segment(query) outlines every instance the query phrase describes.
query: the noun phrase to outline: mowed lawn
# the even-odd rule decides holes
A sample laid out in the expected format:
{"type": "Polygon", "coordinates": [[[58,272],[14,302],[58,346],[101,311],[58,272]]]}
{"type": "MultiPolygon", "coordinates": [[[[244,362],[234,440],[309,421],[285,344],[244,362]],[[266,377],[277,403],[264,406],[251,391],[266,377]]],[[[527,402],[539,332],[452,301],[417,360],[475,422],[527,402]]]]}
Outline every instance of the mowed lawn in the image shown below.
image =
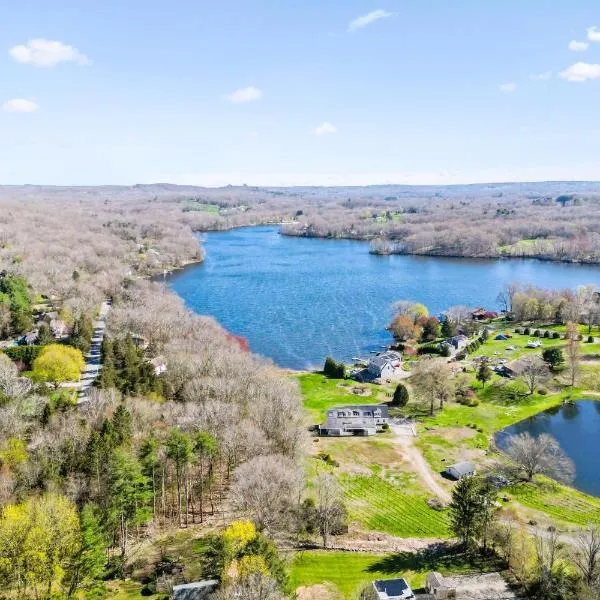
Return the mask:
{"type": "Polygon", "coordinates": [[[311,424],[317,424],[325,420],[326,411],[331,407],[348,405],[378,404],[390,400],[386,395],[386,388],[377,385],[356,383],[350,380],[329,379],[319,373],[304,373],[297,376],[304,400],[304,407],[311,424]],[[367,389],[371,391],[370,395],[363,396],[354,394],[349,391],[353,386],[367,389]]]}
{"type": "Polygon", "coordinates": [[[472,565],[464,555],[450,554],[434,556],[409,553],[399,553],[379,555],[355,552],[306,551],[296,554],[291,565],[290,582],[293,589],[303,586],[309,586],[331,582],[341,592],[346,599],[354,599],[359,597],[360,591],[373,580],[400,577],[405,578],[414,591],[423,588],[427,574],[432,571],[438,571],[445,575],[455,575],[495,570],[494,565],[472,565]]]}
{"type": "Polygon", "coordinates": [[[387,481],[377,475],[342,475],[339,479],[343,488],[351,519],[365,529],[383,532],[400,537],[439,538],[450,537],[447,511],[435,511],[427,505],[427,495],[402,491],[402,487],[387,481]]]}

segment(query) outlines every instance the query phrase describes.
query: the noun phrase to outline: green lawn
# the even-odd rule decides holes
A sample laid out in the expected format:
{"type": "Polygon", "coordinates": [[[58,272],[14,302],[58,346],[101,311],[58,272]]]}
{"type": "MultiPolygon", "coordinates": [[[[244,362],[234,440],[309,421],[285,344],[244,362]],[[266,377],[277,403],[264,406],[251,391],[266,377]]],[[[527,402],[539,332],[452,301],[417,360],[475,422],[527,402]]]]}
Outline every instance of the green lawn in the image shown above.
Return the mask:
{"type": "Polygon", "coordinates": [[[400,537],[423,537],[444,538],[450,536],[447,513],[433,510],[426,503],[427,495],[419,492],[405,491],[403,486],[398,486],[376,475],[341,475],[340,481],[344,491],[350,514],[350,518],[366,529],[388,533],[400,537]]]}
{"type": "Polygon", "coordinates": [[[385,397],[386,387],[370,384],[358,384],[349,380],[329,379],[319,373],[304,373],[297,376],[304,399],[304,408],[310,418],[311,423],[321,423],[325,418],[326,411],[331,407],[352,404],[376,404],[390,399],[385,397]],[[359,396],[348,391],[349,388],[340,387],[340,383],[349,386],[365,387],[371,390],[371,395],[365,396],[359,396]]]}
{"type": "Polygon", "coordinates": [[[585,527],[592,523],[600,526],[600,499],[583,493],[570,487],[558,484],[550,479],[543,477],[538,477],[535,482],[530,484],[524,483],[518,484],[508,489],[508,493],[516,500],[525,506],[543,512],[555,520],[564,524],[585,527]]]}
{"type": "Polygon", "coordinates": [[[350,552],[307,551],[296,554],[291,565],[291,585],[293,589],[303,586],[309,586],[328,582],[334,584],[347,599],[355,599],[363,588],[375,579],[388,579],[398,577],[404,577],[415,591],[424,587],[426,574],[434,570],[446,575],[454,575],[494,570],[494,565],[472,565],[461,555],[452,554],[438,555],[422,553],[399,553],[382,555],[350,552]]]}

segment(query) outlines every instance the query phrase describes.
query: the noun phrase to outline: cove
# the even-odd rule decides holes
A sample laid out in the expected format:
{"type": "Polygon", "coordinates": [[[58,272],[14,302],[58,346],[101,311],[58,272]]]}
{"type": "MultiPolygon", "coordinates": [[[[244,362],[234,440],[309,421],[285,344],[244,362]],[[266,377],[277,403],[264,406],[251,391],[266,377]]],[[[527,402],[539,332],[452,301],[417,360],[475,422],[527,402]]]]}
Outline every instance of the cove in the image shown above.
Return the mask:
{"type": "Polygon", "coordinates": [[[426,304],[434,315],[453,305],[497,307],[496,298],[505,283],[520,282],[547,288],[572,288],[590,283],[598,283],[600,267],[548,262],[528,259],[493,260],[408,256],[376,256],[369,254],[368,242],[280,236],[278,226],[259,226],[205,234],[203,238],[206,255],[205,261],[169,276],[168,283],[196,313],[214,316],[228,331],[247,338],[252,351],[271,358],[280,366],[296,369],[321,367],[327,355],[346,361],[379,349],[391,341],[386,326],[390,320],[392,303],[401,299],[409,299],[426,304]]]}
{"type": "Polygon", "coordinates": [[[495,438],[496,444],[500,450],[506,450],[509,436],[526,432],[535,437],[545,432],[556,438],[563,450],[575,463],[576,473],[573,485],[579,490],[595,496],[600,497],[600,453],[590,449],[596,448],[600,434],[600,402],[592,400],[581,400],[550,409],[498,432],[495,438]]]}

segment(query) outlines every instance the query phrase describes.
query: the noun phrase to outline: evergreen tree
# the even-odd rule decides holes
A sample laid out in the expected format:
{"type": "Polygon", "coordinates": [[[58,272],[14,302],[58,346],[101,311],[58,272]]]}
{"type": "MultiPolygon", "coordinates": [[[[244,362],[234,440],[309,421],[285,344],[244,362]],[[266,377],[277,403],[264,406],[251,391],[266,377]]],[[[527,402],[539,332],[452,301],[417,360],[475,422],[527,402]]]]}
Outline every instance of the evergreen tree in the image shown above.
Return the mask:
{"type": "Polygon", "coordinates": [[[482,360],[479,366],[476,376],[477,380],[481,382],[483,387],[485,387],[485,384],[492,378],[493,372],[488,363],[487,360],[482,360]]]}
{"type": "Polygon", "coordinates": [[[401,383],[398,383],[395,389],[392,402],[392,406],[405,407],[409,400],[409,394],[407,389],[405,385],[401,383]]]}
{"type": "Polygon", "coordinates": [[[445,339],[455,336],[457,333],[457,328],[454,322],[450,321],[448,318],[444,318],[441,324],[441,333],[442,337],[447,338],[445,339]]]}
{"type": "Polygon", "coordinates": [[[130,445],[132,438],[132,428],[131,415],[124,405],[120,404],[117,408],[113,416],[112,423],[113,429],[112,433],[115,446],[126,446],[130,445]]]}
{"type": "Polygon", "coordinates": [[[42,323],[39,328],[38,334],[37,345],[43,346],[54,343],[55,339],[51,332],[49,325],[46,323],[42,323]]]}
{"type": "Polygon", "coordinates": [[[84,590],[87,598],[94,596],[103,597],[104,584],[102,580],[106,565],[106,549],[107,543],[98,518],[92,506],[86,504],[80,514],[80,541],[78,550],[68,568],[66,580],[68,587],[66,593],[67,599],[75,596],[77,591],[84,590]]]}
{"type": "Polygon", "coordinates": [[[495,493],[491,486],[477,477],[464,477],[457,482],[453,490],[451,503],[449,504],[451,529],[465,546],[471,547],[481,539],[487,540],[487,531],[493,519],[493,503],[495,499],[495,493]]]}

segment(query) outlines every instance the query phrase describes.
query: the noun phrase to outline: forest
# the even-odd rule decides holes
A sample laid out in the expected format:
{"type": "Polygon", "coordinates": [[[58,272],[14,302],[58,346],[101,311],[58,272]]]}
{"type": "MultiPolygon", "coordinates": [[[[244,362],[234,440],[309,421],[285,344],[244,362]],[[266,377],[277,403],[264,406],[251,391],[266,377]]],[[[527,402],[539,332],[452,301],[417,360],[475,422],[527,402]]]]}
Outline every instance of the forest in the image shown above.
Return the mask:
{"type": "MultiPolygon", "coordinates": [[[[102,598],[109,594],[111,580],[126,578],[134,567],[139,549],[167,530],[188,528],[195,524],[231,521],[230,513],[238,508],[251,516],[263,503],[247,505],[247,490],[258,489],[264,480],[277,483],[277,498],[268,517],[254,519],[264,528],[278,529],[281,512],[292,494],[297,494],[300,480],[296,462],[301,454],[300,399],[296,385],[263,360],[252,355],[210,318],[195,316],[163,285],[150,278],[202,259],[203,252],[182,211],[173,203],[154,201],[152,197],[114,202],[103,195],[93,198],[65,193],[16,197],[4,191],[0,204],[0,320],[4,352],[0,352],[0,594],[1,598],[102,598]],[[102,352],[106,369],[80,404],[70,383],[79,379],[85,353],[89,350],[99,306],[108,297],[112,302],[102,352]],[[157,374],[151,361],[159,356],[166,368],[157,374]]],[[[273,552],[266,540],[257,537],[261,557],[273,552]]],[[[162,579],[162,591],[167,595],[173,583],[171,576],[162,579]]],[[[147,585],[155,592],[160,572],[147,585]]],[[[242,575],[228,584],[245,585],[242,575]]]]}

